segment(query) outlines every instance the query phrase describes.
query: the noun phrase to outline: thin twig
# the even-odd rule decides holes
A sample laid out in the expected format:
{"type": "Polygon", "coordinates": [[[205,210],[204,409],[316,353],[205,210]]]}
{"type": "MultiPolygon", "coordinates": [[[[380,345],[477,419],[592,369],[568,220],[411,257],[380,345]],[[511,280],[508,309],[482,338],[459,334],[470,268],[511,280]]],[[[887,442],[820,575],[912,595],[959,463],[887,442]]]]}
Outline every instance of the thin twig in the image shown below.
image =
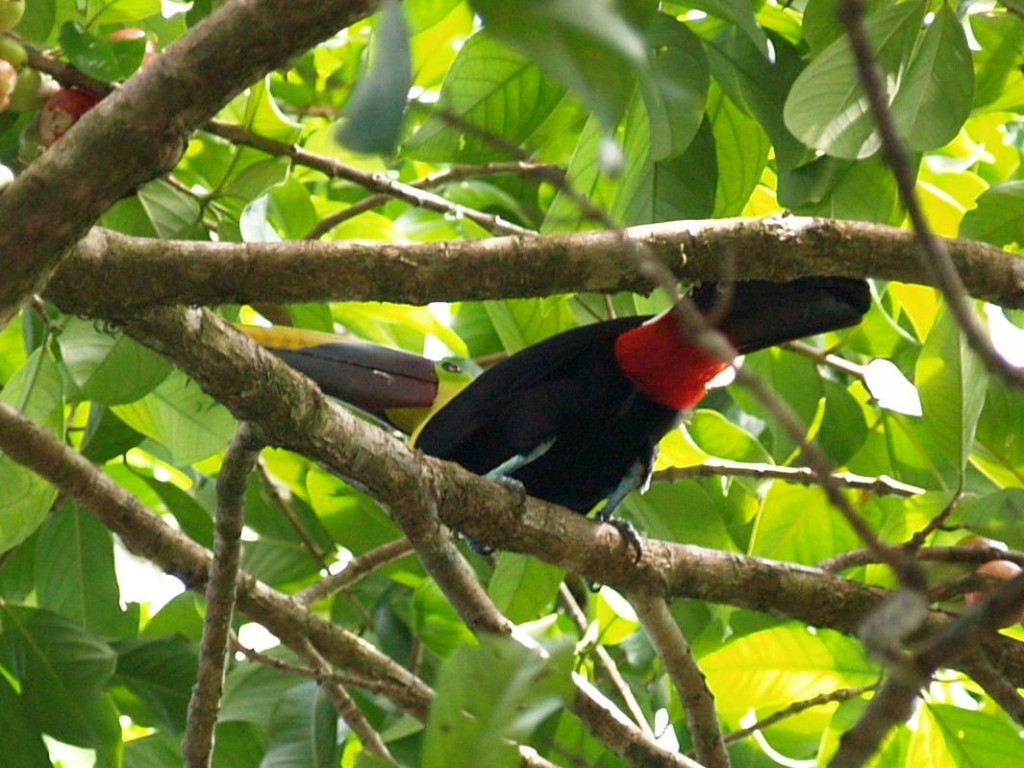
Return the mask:
{"type": "Polygon", "coordinates": [[[241,145],[249,146],[274,155],[287,157],[294,162],[320,171],[331,177],[346,179],[366,188],[432,211],[469,220],[491,233],[527,236],[537,234],[532,230],[512,223],[499,216],[479,211],[450,201],[436,194],[391,178],[387,174],[368,172],[340,162],[334,159],[307,151],[297,146],[258,135],[244,127],[218,120],[211,120],[203,126],[204,130],[241,145]]]}
{"type": "Polygon", "coordinates": [[[811,708],[832,703],[843,702],[860,696],[869,691],[876,689],[878,685],[867,685],[858,687],[840,689],[803,700],[794,702],[785,708],[763,718],[747,727],[726,734],[724,738],[726,743],[730,744],[748,737],[758,731],[762,731],[778,722],[801,713],[811,708]]]}
{"type": "Polygon", "coordinates": [[[189,768],[206,768],[212,761],[214,731],[222,697],[227,661],[231,620],[234,609],[241,548],[241,534],[244,522],[245,494],[248,478],[258,458],[260,446],[247,423],[242,423],[226,454],[217,482],[218,501],[215,519],[213,561],[206,589],[206,613],[204,619],[198,672],[188,709],[187,725],[182,747],[183,757],[189,768]]]}
{"type": "MultiPolygon", "coordinates": [[[[600,664],[637,725],[647,737],[654,739],[655,735],[647,721],[643,711],[628,684],[620,673],[617,665],[605,646],[598,642],[593,645],[592,649],[600,664]]],[[[563,580],[559,586],[559,601],[582,635],[586,633],[588,626],[587,618],[572,592],[563,580]]]]}
{"type": "MultiPolygon", "coordinates": [[[[564,179],[564,172],[556,166],[521,161],[523,162],[489,163],[476,166],[470,165],[457,165],[445,170],[434,172],[425,177],[409,182],[409,186],[421,189],[430,189],[453,182],[483,176],[501,175],[540,176],[544,181],[552,177],[564,179]]],[[[324,217],[308,232],[304,235],[303,239],[315,240],[320,238],[335,227],[368,211],[381,206],[395,198],[392,194],[376,193],[355,203],[338,212],[324,217]]]]}
{"type": "MultiPolygon", "coordinates": [[[[805,485],[820,485],[820,480],[812,468],[781,466],[772,464],[737,462],[713,457],[695,466],[669,468],[655,472],[652,478],[655,482],[673,482],[684,479],[717,477],[722,476],[747,477],[757,480],[780,480],[805,485]]],[[[831,477],[838,484],[844,487],[879,495],[891,495],[909,497],[924,493],[925,489],[899,481],[885,475],[875,477],[846,472],[834,472],[831,477]]]]}
{"type": "Polygon", "coordinates": [[[380,735],[369,722],[344,687],[334,679],[333,668],[307,638],[294,650],[309,663],[316,675],[316,682],[330,699],[337,712],[348,726],[358,737],[364,747],[383,761],[397,768],[398,764],[391,754],[380,735]]]}
{"type": "Polygon", "coordinates": [[[296,594],[294,599],[305,605],[310,605],[351,586],[377,568],[413,553],[412,546],[407,539],[402,538],[377,547],[352,560],[339,572],[326,577],[296,594]]]}

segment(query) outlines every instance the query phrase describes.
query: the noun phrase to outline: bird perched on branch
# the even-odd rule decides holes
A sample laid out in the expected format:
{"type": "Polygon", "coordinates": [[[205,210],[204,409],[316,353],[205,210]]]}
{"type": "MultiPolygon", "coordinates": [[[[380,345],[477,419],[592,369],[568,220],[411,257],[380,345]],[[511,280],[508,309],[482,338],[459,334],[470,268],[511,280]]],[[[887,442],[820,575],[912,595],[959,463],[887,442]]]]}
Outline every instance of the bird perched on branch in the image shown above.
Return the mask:
{"type": "MultiPolygon", "coordinates": [[[[558,334],[507,358],[467,384],[467,376],[445,378],[444,363],[436,365],[416,356],[368,346],[317,344],[286,349],[254,334],[255,338],[319,384],[326,392],[398,424],[393,411],[414,418],[399,425],[415,433],[415,446],[429,455],[456,462],[474,473],[519,482],[528,494],[586,515],[604,499],[597,519],[614,521],[640,555],[639,541],[628,526],[610,517],[629,492],[646,486],[660,439],[705,395],[708,382],[730,365],[689,339],[674,311],[655,317],[628,317],[595,323],[558,334]],[[447,401],[439,403],[442,388],[447,401]]],[[[711,317],[739,355],[798,338],[855,325],[870,306],[870,294],[866,281],[839,277],[808,277],[784,283],[739,281],[720,293],[718,285],[708,282],[696,290],[691,300],[704,315],[711,317]]]]}

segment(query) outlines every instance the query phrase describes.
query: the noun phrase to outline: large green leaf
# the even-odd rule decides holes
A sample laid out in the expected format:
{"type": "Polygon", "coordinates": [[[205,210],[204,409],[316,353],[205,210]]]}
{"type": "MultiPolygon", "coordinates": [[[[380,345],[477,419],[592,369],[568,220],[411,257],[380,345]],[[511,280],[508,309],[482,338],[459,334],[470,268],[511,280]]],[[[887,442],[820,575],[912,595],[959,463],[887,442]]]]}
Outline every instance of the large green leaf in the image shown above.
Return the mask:
{"type": "Polygon", "coordinates": [[[919,723],[910,741],[906,765],[911,766],[926,765],[930,768],[964,768],[968,766],[1013,766],[1019,759],[1021,752],[1021,737],[1017,729],[997,713],[966,709],[949,704],[933,703],[921,708],[919,723]]]}
{"type": "Polygon", "coordinates": [[[120,597],[114,564],[113,536],[96,518],[73,504],[69,503],[61,507],[42,528],[36,550],[36,586],[39,605],[60,614],[99,636],[122,637],[134,635],[138,627],[138,611],[122,611],[119,602],[120,597]]]}
{"type": "Polygon", "coordinates": [[[311,768],[335,768],[338,764],[339,751],[338,742],[338,714],[322,687],[314,681],[307,681],[288,690],[281,699],[273,714],[269,729],[266,755],[261,765],[270,766],[307,766],[311,768]]]}
{"type": "Polygon", "coordinates": [[[510,740],[523,739],[543,720],[565,706],[572,694],[570,667],[572,657],[571,648],[563,645],[551,651],[546,659],[507,637],[480,636],[480,646],[460,645],[438,673],[437,697],[432,705],[424,744],[422,768],[475,768],[481,764],[481,756],[486,756],[487,768],[500,768],[520,765],[520,756],[510,740]]]}
{"type": "MultiPolygon", "coordinates": [[[[49,511],[58,491],[36,474],[18,464],[0,452],[0,551],[4,551],[21,542],[37,529],[49,511]]],[[[35,351],[11,378],[0,392],[0,401],[16,408],[56,436],[63,436],[64,416],[63,386],[56,362],[48,352],[41,348],[35,351]]]]}
{"type": "Polygon", "coordinates": [[[928,443],[929,453],[937,463],[962,471],[970,454],[978,422],[985,400],[988,375],[984,365],[968,345],[951,313],[947,311],[942,313],[929,335],[917,363],[915,381],[921,399],[925,425],[933,440],[928,443]]]}
{"type": "Polygon", "coordinates": [[[833,691],[839,688],[870,684],[877,680],[878,668],[866,659],[862,646],[857,640],[826,630],[812,631],[803,627],[782,626],[741,637],[702,657],[699,661],[722,714],[733,722],[753,709],[760,714],[768,714],[793,702],[833,691]]]}
{"type": "Polygon", "coordinates": [[[125,335],[100,332],[93,322],[78,318],[70,318],[58,337],[62,359],[74,384],[78,387],[77,398],[92,400],[109,405],[132,402],[144,396],[168,376],[172,368],[167,360],[125,335]],[[130,376],[125,376],[125,371],[132,371],[130,376]]]}
{"type": "Polygon", "coordinates": [[[74,23],[67,23],[62,26],[60,33],[61,46],[73,65],[85,73],[101,80],[114,81],[125,79],[137,70],[142,63],[146,51],[147,43],[146,38],[130,39],[114,39],[94,34],[74,23]]]}
{"type": "Polygon", "coordinates": [[[498,563],[488,584],[488,592],[501,613],[516,623],[535,619],[541,611],[552,606],[559,585],[566,576],[562,570],[531,557],[512,552],[502,552],[498,557],[498,563]]]}
{"type": "Polygon", "coordinates": [[[112,693],[121,711],[130,716],[135,724],[147,727],[165,728],[176,734],[183,734],[192,687],[197,672],[198,658],[195,647],[179,635],[170,637],[150,638],[127,641],[116,645],[118,656],[116,672],[112,680],[112,693]]]}
{"type": "Polygon", "coordinates": [[[1024,423],[1024,393],[1008,384],[998,377],[992,377],[989,381],[985,404],[977,424],[976,439],[972,447],[970,458],[972,463],[994,481],[1003,487],[1024,486],[1024,442],[1020,438],[1020,425],[1024,423]]]}
{"type": "MultiPolygon", "coordinates": [[[[973,98],[974,77],[966,38],[953,11],[943,3],[923,32],[919,32],[926,4],[908,1],[868,15],[866,25],[877,65],[881,67],[890,88],[890,106],[898,129],[915,151],[935,148],[953,139],[969,114],[973,98]]],[[[853,159],[871,156],[880,146],[849,41],[843,36],[829,45],[795,81],[783,111],[787,127],[808,146],[837,157],[853,159]]]]}
{"type": "Polygon", "coordinates": [[[756,521],[749,554],[783,561],[814,565],[838,553],[857,548],[861,542],[843,516],[833,507],[820,487],[775,482],[770,488],[756,521]]]}
{"type": "Polygon", "coordinates": [[[115,754],[119,749],[121,734],[117,712],[104,689],[114,671],[116,656],[109,646],[57,614],[40,609],[0,606],[2,633],[0,641],[6,668],[20,682],[23,713],[32,726],[64,742],[96,749],[105,754],[115,754]]]}
{"type": "Polygon", "coordinates": [[[992,187],[981,195],[977,200],[977,206],[965,214],[960,229],[960,236],[993,244],[1000,247],[1015,243],[1020,244],[1024,243],[1024,181],[1008,181],[992,187]]]}
{"type": "Polygon", "coordinates": [[[168,451],[173,462],[183,465],[198,461],[226,448],[235,431],[235,423],[229,412],[203,392],[198,386],[182,373],[175,371],[152,392],[144,398],[131,404],[114,406],[113,411],[132,428],[156,441],[168,451]]]}
{"type": "Polygon", "coordinates": [[[641,90],[650,120],[651,144],[651,159],[660,161],[682,154],[691,143],[702,123],[709,84],[709,67],[706,54],[700,40],[682,24],[665,15],[659,15],[647,41],[652,50],[652,77],[643,79],[641,90]]]}
{"type": "Polygon", "coordinates": [[[484,19],[486,29],[537,63],[578,97],[600,120],[606,133],[610,133],[631,95],[637,76],[645,72],[647,65],[645,42],[636,25],[637,20],[628,18],[625,14],[628,3],[612,2],[593,3],[588,0],[526,0],[512,4],[498,0],[473,0],[472,5],[484,19]]]}
{"type": "Polygon", "coordinates": [[[467,39],[447,75],[436,109],[416,134],[403,144],[403,153],[416,159],[479,162],[509,158],[507,144],[523,144],[542,125],[563,98],[564,89],[527,58],[486,33],[481,32],[467,39]]]}

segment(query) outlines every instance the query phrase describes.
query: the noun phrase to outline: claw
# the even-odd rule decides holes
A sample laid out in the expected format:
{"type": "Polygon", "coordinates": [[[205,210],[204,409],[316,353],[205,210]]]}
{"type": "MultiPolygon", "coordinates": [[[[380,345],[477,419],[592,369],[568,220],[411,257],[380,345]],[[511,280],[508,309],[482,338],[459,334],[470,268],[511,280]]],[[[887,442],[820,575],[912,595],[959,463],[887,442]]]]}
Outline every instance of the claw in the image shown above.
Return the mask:
{"type": "Polygon", "coordinates": [[[608,516],[606,519],[599,516],[600,520],[610,525],[618,530],[625,544],[635,551],[634,563],[639,563],[643,555],[643,545],[637,529],[627,520],[620,518],[608,516]]]}

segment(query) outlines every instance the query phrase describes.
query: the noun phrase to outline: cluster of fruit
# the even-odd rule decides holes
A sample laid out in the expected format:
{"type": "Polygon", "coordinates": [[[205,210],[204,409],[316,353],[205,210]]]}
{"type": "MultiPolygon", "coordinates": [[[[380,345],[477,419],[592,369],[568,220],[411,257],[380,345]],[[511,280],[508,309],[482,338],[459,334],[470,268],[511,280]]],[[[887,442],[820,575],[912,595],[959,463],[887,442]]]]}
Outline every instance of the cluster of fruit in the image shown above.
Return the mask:
{"type": "MultiPolygon", "coordinates": [[[[27,164],[62,137],[81,117],[101,100],[101,96],[73,87],[61,86],[48,76],[29,66],[27,50],[10,34],[17,27],[25,11],[25,0],[0,0],[0,112],[34,113],[33,119],[26,124],[21,134],[20,160],[27,164]]],[[[146,52],[143,65],[155,55],[155,48],[143,29],[127,28],[115,31],[106,36],[110,40],[146,40],[146,52]]],[[[14,177],[10,170],[0,164],[0,186],[14,177]]]]}

